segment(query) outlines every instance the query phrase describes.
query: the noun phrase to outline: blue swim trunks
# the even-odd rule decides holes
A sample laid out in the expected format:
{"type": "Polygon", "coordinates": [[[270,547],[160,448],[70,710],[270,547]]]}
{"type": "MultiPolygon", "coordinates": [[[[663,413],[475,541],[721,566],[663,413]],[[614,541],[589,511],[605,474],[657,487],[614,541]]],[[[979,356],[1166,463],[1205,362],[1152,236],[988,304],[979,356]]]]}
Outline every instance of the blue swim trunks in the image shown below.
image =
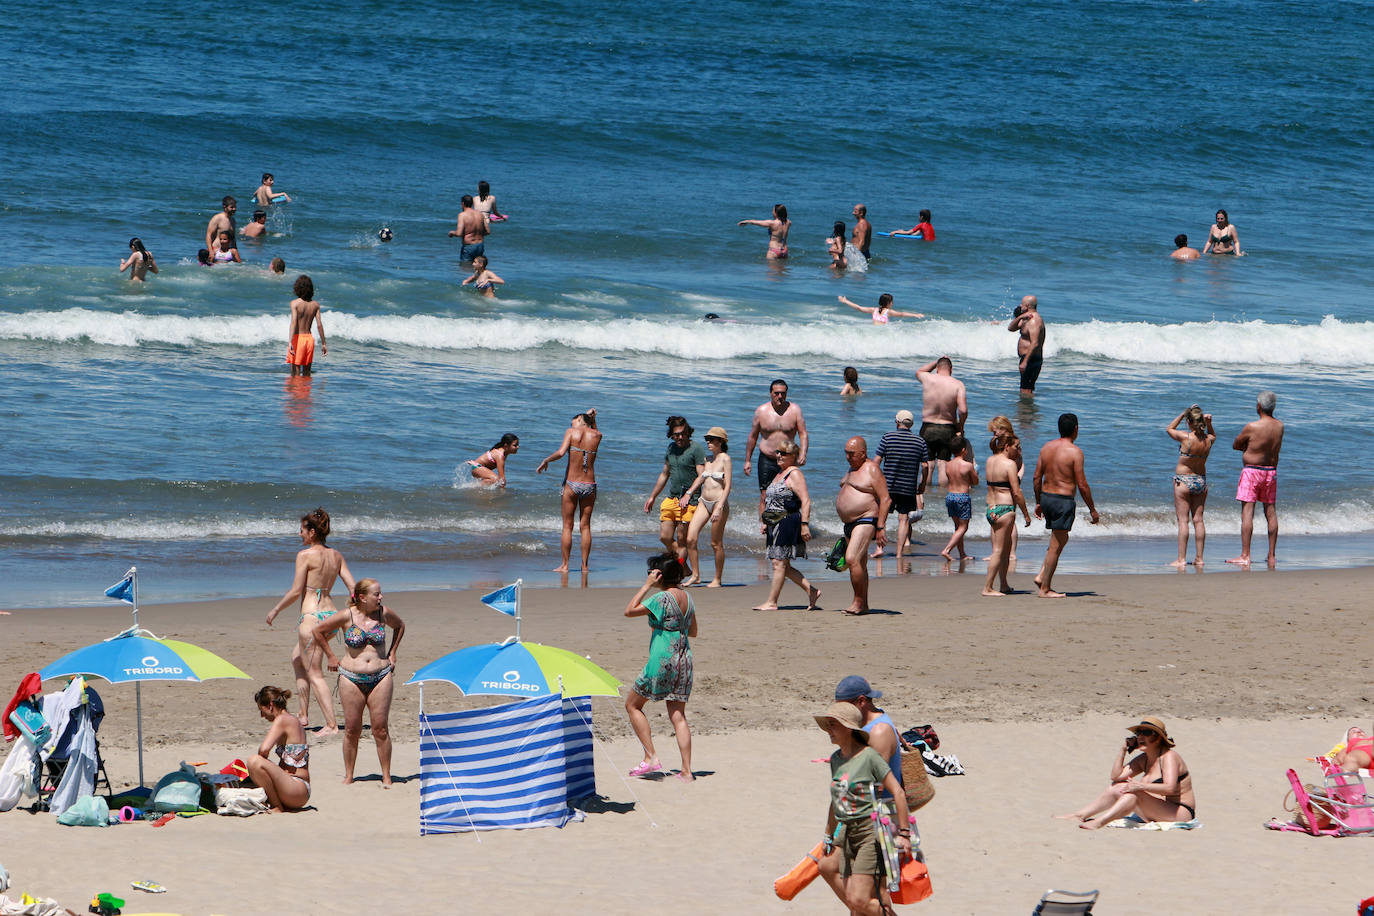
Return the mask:
{"type": "Polygon", "coordinates": [[[465,261],[470,261],[479,256],[484,255],[484,242],[480,242],[475,244],[464,243],[461,248],[460,256],[460,260],[465,261]]]}
{"type": "Polygon", "coordinates": [[[957,520],[970,520],[972,515],[972,502],[970,493],[948,493],[945,498],[946,510],[950,518],[957,520]]]}

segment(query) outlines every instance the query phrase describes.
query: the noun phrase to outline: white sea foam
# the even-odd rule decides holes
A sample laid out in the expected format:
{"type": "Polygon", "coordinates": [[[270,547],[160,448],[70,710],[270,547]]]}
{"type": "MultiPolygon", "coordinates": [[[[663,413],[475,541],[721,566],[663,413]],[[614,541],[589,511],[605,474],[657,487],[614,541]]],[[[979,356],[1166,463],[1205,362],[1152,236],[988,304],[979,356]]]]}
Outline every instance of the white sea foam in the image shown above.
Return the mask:
{"type": "MultiPolygon", "coordinates": [[[[613,323],[552,318],[459,318],[435,315],[365,317],[326,309],[331,338],[431,350],[520,352],[552,346],[588,351],[662,353],[685,359],[712,359],[766,355],[774,357],[822,356],[839,360],[902,360],[942,353],[968,360],[1001,361],[1015,356],[1015,341],[999,323],[949,320],[902,321],[877,328],[856,319],[802,324],[763,321],[709,322],[630,317],[613,323]]],[[[1313,325],[1210,321],[1159,325],[1137,322],[1056,323],[1047,348],[1048,357],[1074,355],[1131,364],[1174,364],[1189,363],[1345,367],[1374,366],[1374,322],[1344,322],[1330,316],[1313,325]]],[[[143,344],[254,346],[276,342],[280,335],[280,314],[190,317],[71,308],[0,315],[0,339],[65,342],[82,341],[133,348],[143,344]]]]}

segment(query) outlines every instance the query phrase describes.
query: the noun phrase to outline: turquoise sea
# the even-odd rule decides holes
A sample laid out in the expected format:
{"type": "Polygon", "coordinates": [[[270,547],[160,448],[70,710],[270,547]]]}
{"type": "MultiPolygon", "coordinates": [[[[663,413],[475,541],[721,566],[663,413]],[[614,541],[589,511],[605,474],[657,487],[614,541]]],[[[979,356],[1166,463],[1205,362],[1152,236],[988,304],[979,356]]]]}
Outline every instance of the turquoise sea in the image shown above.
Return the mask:
{"type": "MultiPolygon", "coordinates": [[[[776,375],[787,378],[813,435],[808,472],[822,535],[839,531],[829,499],[843,471],[842,440],[885,432],[897,408],[920,408],[913,369],[945,352],[969,387],[973,430],[997,412],[1012,416],[1033,454],[1064,410],[1076,411],[1103,525],[1079,525],[1061,570],[1161,571],[1174,554],[1169,419],[1195,400],[1214,414],[1222,440],[1211,462],[1209,572],[1237,551],[1236,457],[1227,447],[1264,387],[1275,389],[1288,431],[1280,487],[1284,565],[1364,565],[1374,556],[1374,438],[1368,421],[1374,396],[1371,62],[1371,3],[1112,2],[722,3],[656,8],[599,0],[481,5],[249,3],[197,11],[176,4],[34,6],[0,23],[0,65],[12,76],[0,102],[0,569],[8,607],[88,603],[135,562],[148,601],[285,591],[301,512],[324,504],[352,568],[397,588],[556,581],[559,476],[533,474],[575,412],[597,406],[604,431],[591,584],[635,581],[657,528],[639,509],[660,468],[667,414],[729,429],[739,461],[751,413],[776,375]],[[245,266],[203,270],[194,257],[223,194],[237,196],[242,226],[263,170],[294,200],[273,209],[265,239],[240,243],[245,266]],[[506,285],[494,301],[472,293],[447,230],[481,179],[512,218],[494,229],[486,250],[506,285]],[[282,360],[291,280],[302,271],[314,277],[331,346],[311,382],[288,381],[282,360]],[[867,273],[832,273],[822,240],[862,202],[877,229],[910,228],[922,207],[933,211],[936,243],[877,239],[867,273]],[[1018,403],[1010,308],[1034,292],[1050,327],[1047,362],[1035,404],[1018,403]],[[1180,231],[1201,247],[1216,208],[1227,208],[1247,256],[1178,264],[1166,257],[1180,231]],[[478,490],[459,467],[511,430],[523,439],[504,493],[478,490]],[[790,209],[792,258],[780,269],[764,262],[765,234],[735,221],[766,216],[777,201],[790,209]],[[871,305],[882,291],[930,318],[881,328],[836,304],[837,294],[871,305]],[[116,273],[130,236],[142,237],[163,270],[141,288],[116,273]],[[843,366],[859,367],[865,396],[838,398],[843,366]],[[284,280],[264,269],[274,255],[289,265],[284,280]]],[[[748,483],[741,480],[728,538],[728,580],[755,581],[763,567],[748,483]]],[[[931,513],[913,574],[937,574],[948,521],[931,513]]],[[[1023,564],[1040,553],[1038,524],[1022,550],[1023,564]]]]}

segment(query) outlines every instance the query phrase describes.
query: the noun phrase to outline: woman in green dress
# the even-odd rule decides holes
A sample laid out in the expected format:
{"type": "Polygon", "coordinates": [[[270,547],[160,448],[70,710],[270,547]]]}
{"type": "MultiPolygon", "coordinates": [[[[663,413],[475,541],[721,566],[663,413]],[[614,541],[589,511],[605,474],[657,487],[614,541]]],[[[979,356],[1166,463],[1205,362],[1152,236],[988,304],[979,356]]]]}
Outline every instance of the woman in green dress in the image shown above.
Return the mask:
{"type": "Polygon", "coordinates": [[[691,735],[684,711],[693,684],[693,662],[689,638],[697,636],[697,622],[691,598],[679,585],[684,575],[684,566],[676,554],[671,552],[651,557],[648,562],[649,571],[645,582],[630,601],[625,611],[625,617],[648,616],[651,629],[649,660],[627,696],[625,705],[630,724],[645,751],[641,763],[629,771],[629,775],[642,777],[663,770],[654,748],[649,722],[643,708],[649,700],[664,700],[674,729],[683,764],[675,777],[684,781],[694,781],[691,766],[691,735]],[[660,591],[646,597],[654,588],[660,591]]]}

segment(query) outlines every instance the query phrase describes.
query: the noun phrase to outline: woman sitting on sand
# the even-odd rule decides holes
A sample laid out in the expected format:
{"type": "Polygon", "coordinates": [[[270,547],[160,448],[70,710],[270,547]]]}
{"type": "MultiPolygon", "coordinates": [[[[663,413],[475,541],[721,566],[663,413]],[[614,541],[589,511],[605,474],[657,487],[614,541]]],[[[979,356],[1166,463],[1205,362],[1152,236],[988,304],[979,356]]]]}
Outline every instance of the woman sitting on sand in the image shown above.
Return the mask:
{"type": "Polygon", "coordinates": [[[505,468],[508,457],[518,452],[519,440],[514,433],[506,433],[491,449],[476,458],[465,462],[471,468],[471,475],[484,485],[496,485],[504,488],[506,484],[505,468]]]}
{"type": "Polygon", "coordinates": [[[872,308],[859,305],[842,295],[837,298],[843,304],[856,310],[870,314],[874,323],[878,325],[887,325],[891,317],[921,318],[925,317],[923,313],[905,312],[892,309],[893,296],[888,293],[880,294],[877,306],[872,308]]]}
{"type": "Polygon", "coordinates": [[[1061,819],[1076,820],[1084,829],[1098,829],[1117,819],[1133,814],[1148,822],[1176,822],[1193,820],[1196,816],[1196,802],[1187,765],[1175,749],[1175,742],[1169,738],[1163,720],[1147,717],[1127,729],[1134,734],[1123,741],[1110,770],[1112,785],[1092,802],[1075,812],[1056,816],[1061,819]],[[1140,752],[1126,762],[1127,756],[1138,750],[1140,752]]]}
{"type": "Polygon", "coordinates": [[[992,553],[988,560],[987,574],[982,596],[1000,596],[1014,592],[1006,579],[1010,563],[1011,537],[1016,527],[1016,511],[1019,506],[1024,516],[1027,527],[1031,524],[1031,516],[1019,485],[1018,464],[1021,454],[1020,442],[1015,434],[994,435],[990,443],[990,453],[985,466],[987,497],[986,519],[991,529],[992,553]],[[994,589],[994,582],[1000,583],[994,589]]]}
{"type": "Polygon", "coordinates": [[[800,448],[795,442],[787,441],[778,446],[776,456],[780,471],[764,492],[760,531],[765,534],[767,555],[772,565],[772,578],[769,596],[763,604],[755,606],[753,610],[776,610],[785,579],[791,580],[808,594],[808,610],[816,609],[820,592],[797,570],[791,566],[791,558],[805,558],[806,542],[812,538],[810,526],[811,503],[804,476],[797,464],[800,448]]]}
{"type": "Polygon", "coordinates": [[[580,517],[580,528],[582,567],[583,573],[587,570],[592,540],[591,533],[591,519],[596,499],[595,461],[603,434],[597,429],[595,408],[574,416],[559,448],[540,463],[535,473],[542,473],[551,462],[568,455],[568,462],[561,490],[562,531],[560,544],[562,563],[553,571],[564,572],[569,571],[574,517],[580,517]]]}
{"type": "Polygon", "coordinates": [[[643,710],[648,700],[664,700],[674,729],[681,757],[681,768],[675,777],[683,781],[694,781],[691,766],[691,735],[684,711],[693,685],[693,660],[689,641],[699,633],[691,596],[679,586],[684,573],[683,562],[674,552],[649,557],[647,580],[630,601],[624,613],[626,617],[648,616],[651,629],[649,658],[642,673],[627,694],[625,706],[630,724],[644,751],[642,762],[628,772],[632,776],[645,776],[663,769],[654,748],[649,721],[643,710]],[[646,597],[655,588],[657,593],[646,597]]]}
{"type": "Polygon", "coordinates": [[[461,285],[474,284],[474,288],[485,297],[494,298],[495,294],[494,285],[504,285],[504,280],[487,268],[489,263],[485,255],[476,255],[473,260],[473,273],[463,281],[461,285]]]}
{"type": "Polygon", "coordinates": [[[121,273],[126,269],[130,269],[130,280],[142,282],[146,280],[146,275],[150,270],[153,274],[158,274],[158,267],[153,257],[138,237],[134,237],[129,240],[130,257],[121,261],[119,269],[121,273]]]}
{"type": "MultiPolygon", "coordinates": [[[[715,561],[715,577],[707,584],[708,588],[721,587],[725,557],[723,537],[729,514],[729,496],[732,486],[732,460],[728,454],[728,434],[721,426],[711,427],[704,437],[710,456],[701,473],[685,493],[688,499],[700,489],[699,505],[688,526],[687,543],[695,545],[707,521],[711,523],[710,541],[715,561]]],[[[689,586],[701,583],[700,568],[693,570],[692,577],[685,584],[689,586]]]]}
{"type": "Polygon", "coordinates": [[[1173,488],[1178,527],[1178,556],[1171,566],[1182,567],[1186,565],[1185,555],[1188,541],[1188,530],[1190,518],[1195,532],[1195,566],[1204,566],[1203,556],[1205,536],[1203,514],[1207,495],[1206,460],[1216,440],[1211,414],[1204,414],[1199,406],[1194,404],[1178,415],[1166,428],[1166,433],[1180,444],[1173,480],[1173,488]],[[1179,431],[1178,426],[1186,419],[1189,428],[1188,432],[1179,431]]]}
{"type": "Polygon", "coordinates": [[[297,553],[293,586],[267,614],[266,621],[270,627],[280,611],[295,601],[300,600],[297,639],[291,656],[300,702],[299,720],[303,726],[308,725],[308,712],[312,689],[323,713],[324,724],[319,734],[323,736],[338,733],[331,690],[321,670],[321,654],[314,642],[314,626],[337,611],[329,594],[337,578],[342,578],[346,588],[352,589],[355,581],[341,553],[325,544],[330,531],[330,515],[321,507],[301,517],[299,535],[304,548],[297,553]]]}
{"type": "Polygon", "coordinates": [[[315,641],[327,658],[328,670],[340,672],[339,691],[345,715],[345,732],[343,746],[344,784],[352,784],[364,709],[368,715],[381,769],[381,781],[384,788],[392,786],[390,770],[392,743],[389,734],[389,714],[395,679],[393,675],[398,649],[405,632],[405,625],[396,613],[383,605],[380,584],[377,579],[365,578],[356,582],[348,607],[318,624],[313,631],[315,641]],[[330,650],[329,639],[336,630],[342,630],[347,657],[341,660],[330,650]],[[387,625],[393,628],[391,644],[387,649],[387,625]]]}
{"type": "Polygon", "coordinates": [[[273,686],[265,686],[256,692],[254,699],[261,717],[271,724],[258,750],[246,762],[247,770],[255,785],[265,791],[271,810],[275,812],[302,810],[310,799],[309,749],[306,734],[300,720],[286,712],[286,703],[292,692],[273,686]],[[280,763],[273,763],[268,756],[275,749],[280,763]]]}

